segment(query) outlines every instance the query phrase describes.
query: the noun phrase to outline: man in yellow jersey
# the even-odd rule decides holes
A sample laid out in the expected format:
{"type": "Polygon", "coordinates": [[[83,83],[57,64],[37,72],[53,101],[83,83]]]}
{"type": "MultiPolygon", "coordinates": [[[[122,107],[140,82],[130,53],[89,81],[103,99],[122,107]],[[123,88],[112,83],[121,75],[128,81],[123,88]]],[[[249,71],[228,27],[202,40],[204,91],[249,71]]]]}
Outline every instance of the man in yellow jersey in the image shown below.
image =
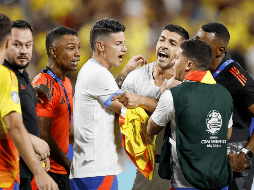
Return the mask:
{"type": "MultiPolygon", "coordinates": [[[[24,126],[23,123],[21,112],[20,102],[18,92],[18,82],[16,77],[14,73],[10,70],[4,66],[0,65],[0,84],[1,88],[0,93],[0,164],[0,190],[19,190],[19,156],[18,151],[35,177],[37,185],[39,190],[45,189],[50,190],[57,190],[58,188],[56,184],[46,173],[40,163],[33,149],[32,143],[24,126]]],[[[3,63],[5,54],[8,50],[11,31],[11,22],[9,18],[2,14],[0,14],[0,63],[3,63]]]]}

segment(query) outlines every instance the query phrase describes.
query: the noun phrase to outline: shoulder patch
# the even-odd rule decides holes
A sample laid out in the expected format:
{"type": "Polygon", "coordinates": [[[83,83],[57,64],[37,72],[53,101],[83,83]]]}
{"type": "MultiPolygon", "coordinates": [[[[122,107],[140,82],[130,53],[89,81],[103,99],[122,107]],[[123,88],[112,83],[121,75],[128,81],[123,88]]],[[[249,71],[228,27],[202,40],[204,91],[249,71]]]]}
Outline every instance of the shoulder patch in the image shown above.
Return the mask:
{"type": "Polygon", "coordinates": [[[12,101],[17,104],[19,103],[19,96],[17,92],[16,91],[12,91],[11,96],[12,101]]]}

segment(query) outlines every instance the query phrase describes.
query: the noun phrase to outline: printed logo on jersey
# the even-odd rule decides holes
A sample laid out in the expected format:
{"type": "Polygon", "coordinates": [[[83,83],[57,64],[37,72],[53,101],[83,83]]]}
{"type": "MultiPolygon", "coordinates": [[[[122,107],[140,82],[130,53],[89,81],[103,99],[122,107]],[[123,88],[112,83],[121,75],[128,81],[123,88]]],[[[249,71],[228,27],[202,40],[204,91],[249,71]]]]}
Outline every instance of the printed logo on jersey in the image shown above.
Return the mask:
{"type": "Polygon", "coordinates": [[[234,66],[228,71],[233,74],[244,87],[247,81],[247,77],[246,79],[242,73],[240,73],[240,71],[234,66]]]}
{"type": "Polygon", "coordinates": [[[216,110],[213,110],[209,112],[206,119],[207,130],[205,131],[209,131],[207,132],[213,135],[217,134],[220,129],[221,129],[222,123],[222,117],[220,113],[216,110]]]}
{"type": "Polygon", "coordinates": [[[49,87],[51,91],[51,95],[53,96],[54,88],[54,81],[51,80],[47,78],[47,84],[49,87]]]}
{"type": "Polygon", "coordinates": [[[17,104],[19,103],[19,96],[17,92],[16,91],[12,91],[11,96],[12,101],[17,104]]]}
{"type": "Polygon", "coordinates": [[[209,148],[218,148],[222,147],[223,143],[224,145],[228,142],[224,139],[219,139],[218,135],[217,137],[216,135],[221,128],[222,126],[222,117],[220,113],[216,110],[213,110],[209,112],[206,118],[207,132],[212,135],[208,138],[210,139],[202,140],[201,139],[201,144],[209,148]]]}
{"type": "Polygon", "coordinates": [[[62,97],[60,103],[60,104],[64,104],[65,102],[65,100],[63,96],[62,97]]]}
{"type": "Polygon", "coordinates": [[[21,89],[24,90],[25,88],[21,83],[21,89]]]}

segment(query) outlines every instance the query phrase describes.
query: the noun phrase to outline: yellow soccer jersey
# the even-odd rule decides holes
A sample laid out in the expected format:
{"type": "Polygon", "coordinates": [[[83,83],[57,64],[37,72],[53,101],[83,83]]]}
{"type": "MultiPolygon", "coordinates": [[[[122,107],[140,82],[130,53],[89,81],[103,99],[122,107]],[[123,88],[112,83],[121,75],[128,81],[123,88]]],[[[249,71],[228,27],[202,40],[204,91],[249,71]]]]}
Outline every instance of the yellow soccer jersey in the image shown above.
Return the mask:
{"type": "Polygon", "coordinates": [[[13,72],[4,66],[0,64],[0,164],[0,188],[6,188],[11,186],[15,181],[19,182],[19,158],[18,151],[13,142],[9,133],[8,132],[3,118],[11,112],[13,111],[16,112],[21,113],[21,109],[18,90],[18,81],[14,72],[13,72]]]}

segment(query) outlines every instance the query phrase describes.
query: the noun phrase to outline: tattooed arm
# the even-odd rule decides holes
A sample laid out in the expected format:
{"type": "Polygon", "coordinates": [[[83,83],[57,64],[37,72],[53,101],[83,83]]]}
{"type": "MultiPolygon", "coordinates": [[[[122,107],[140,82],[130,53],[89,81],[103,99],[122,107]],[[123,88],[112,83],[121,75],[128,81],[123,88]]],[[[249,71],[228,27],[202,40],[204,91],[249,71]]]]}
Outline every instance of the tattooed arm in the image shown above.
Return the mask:
{"type": "Polygon", "coordinates": [[[125,79],[128,74],[124,75],[121,73],[120,73],[115,80],[120,90],[121,88],[121,87],[125,79]]]}
{"type": "Polygon", "coordinates": [[[130,59],[126,65],[116,79],[115,81],[120,89],[126,77],[129,73],[137,68],[137,66],[141,64],[142,66],[147,63],[146,59],[140,54],[141,55],[134,56],[130,59]]]}

